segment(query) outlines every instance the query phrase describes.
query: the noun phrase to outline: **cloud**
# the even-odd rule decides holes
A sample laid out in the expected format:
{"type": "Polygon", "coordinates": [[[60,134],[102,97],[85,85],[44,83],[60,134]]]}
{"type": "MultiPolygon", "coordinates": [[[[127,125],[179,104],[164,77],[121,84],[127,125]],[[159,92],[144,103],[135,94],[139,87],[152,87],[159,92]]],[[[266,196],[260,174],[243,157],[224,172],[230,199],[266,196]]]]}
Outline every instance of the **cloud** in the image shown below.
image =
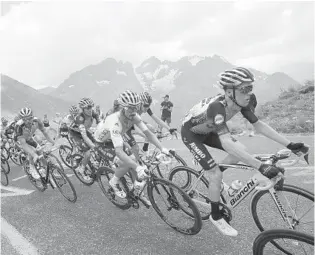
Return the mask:
{"type": "Polygon", "coordinates": [[[271,71],[277,71],[277,62],[308,61],[313,58],[314,32],[313,20],[314,16],[313,3],[275,2],[264,2],[238,1],[234,3],[224,2],[200,2],[196,3],[180,2],[161,3],[153,2],[122,3],[116,2],[32,2],[27,4],[15,5],[0,19],[1,61],[1,71],[33,87],[57,86],[72,73],[88,65],[97,63],[108,57],[113,57],[118,60],[129,61],[137,66],[148,57],[153,55],[161,59],[176,60],[185,55],[196,55],[208,56],[214,54],[222,55],[232,63],[251,63],[255,69],[262,65],[271,71]]]}

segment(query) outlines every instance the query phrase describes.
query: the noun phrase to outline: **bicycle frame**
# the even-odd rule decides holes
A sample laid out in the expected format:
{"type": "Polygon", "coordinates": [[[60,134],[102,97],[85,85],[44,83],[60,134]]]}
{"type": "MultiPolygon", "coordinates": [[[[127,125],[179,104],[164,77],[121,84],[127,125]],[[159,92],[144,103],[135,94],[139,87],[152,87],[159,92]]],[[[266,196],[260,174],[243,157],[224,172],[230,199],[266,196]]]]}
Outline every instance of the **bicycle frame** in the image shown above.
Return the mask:
{"type": "MultiPolygon", "coordinates": [[[[224,196],[221,191],[221,198],[223,203],[229,208],[234,208],[250,194],[254,191],[257,192],[256,188],[259,184],[259,181],[253,175],[239,190],[239,191],[231,195],[226,195],[224,196]]],[[[283,219],[288,225],[290,229],[294,229],[294,225],[290,222],[290,218],[287,215],[287,213],[280,201],[277,193],[273,186],[268,190],[278,209],[283,219]]],[[[257,170],[254,168],[246,165],[238,164],[231,165],[225,164],[219,164],[219,166],[227,168],[233,168],[251,170],[257,170]]],[[[191,187],[187,192],[189,194],[190,191],[195,190],[196,186],[199,181],[204,175],[205,170],[202,170],[197,180],[193,183],[191,187]]],[[[200,204],[207,207],[211,209],[211,205],[208,203],[200,201],[196,199],[192,198],[192,199],[196,204],[200,204]]],[[[201,195],[205,199],[209,200],[207,196],[201,195]]],[[[223,180],[221,184],[226,185],[223,180]]]]}

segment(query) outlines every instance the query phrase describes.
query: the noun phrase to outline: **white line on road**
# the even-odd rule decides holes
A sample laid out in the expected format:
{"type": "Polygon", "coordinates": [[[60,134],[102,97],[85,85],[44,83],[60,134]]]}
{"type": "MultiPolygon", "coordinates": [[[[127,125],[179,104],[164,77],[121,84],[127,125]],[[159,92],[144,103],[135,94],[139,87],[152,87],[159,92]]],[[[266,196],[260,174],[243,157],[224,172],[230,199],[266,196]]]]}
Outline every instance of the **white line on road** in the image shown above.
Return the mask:
{"type": "Polygon", "coordinates": [[[2,217],[1,218],[1,235],[2,235],[7,238],[16,251],[23,255],[39,255],[39,253],[38,249],[25,238],[10,224],[2,217]]]}
{"type": "Polygon", "coordinates": [[[7,193],[1,193],[0,196],[1,197],[15,196],[28,195],[34,192],[36,190],[29,190],[15,187],[9,186],[4,186],[0,185],[0,189],[3,190],[10,191],[7,193]]]}
{"type": "Polygon", "coordinates": [[[28,176],[27,175],[23,175],[23,176],[10,180],[12,181],[16,181],[24,178],[28,176]]]}

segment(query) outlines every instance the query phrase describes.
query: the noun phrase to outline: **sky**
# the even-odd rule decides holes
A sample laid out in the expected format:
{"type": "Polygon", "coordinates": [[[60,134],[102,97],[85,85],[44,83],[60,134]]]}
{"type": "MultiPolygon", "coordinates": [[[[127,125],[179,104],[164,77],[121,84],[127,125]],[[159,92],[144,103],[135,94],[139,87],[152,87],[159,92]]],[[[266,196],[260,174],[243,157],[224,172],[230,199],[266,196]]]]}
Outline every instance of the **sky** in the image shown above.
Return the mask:
{"type": "Polygon", "coordinates": [[[141,64],[148,57],[155,56],[162,60],[176,61],[182,57],[195,55],[204,56],[221,55],[232,64],[250,67],[269,73],[279,71],[279,66],[303,62],[314,62],[314,5],[313,1],[303,2],[280,1],[276,2],[254,2],[249,0],[232,2],[163,2],[159,1],[141,2],[132,1],[127,3],[96,1],[67,1],[39,1],[17,4],[2,2],[0,25],[0,71],[34,88],[59,85],[72,73],[92,64],[96,64],[108,57],[131,62],[135,67],[141,64]]]}

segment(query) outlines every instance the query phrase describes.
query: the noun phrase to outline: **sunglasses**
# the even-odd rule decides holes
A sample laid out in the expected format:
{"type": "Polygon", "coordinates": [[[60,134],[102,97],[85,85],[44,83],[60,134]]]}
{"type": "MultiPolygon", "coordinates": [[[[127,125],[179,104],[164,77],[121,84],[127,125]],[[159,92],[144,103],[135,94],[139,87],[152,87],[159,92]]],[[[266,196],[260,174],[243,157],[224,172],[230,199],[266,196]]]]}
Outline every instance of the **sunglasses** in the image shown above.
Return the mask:
{"type": "Polygon", "coordinates": [[[143,107],[148,108],[151,106],[148,104],[144,104],[143,107]]]}
{"type": "Polygon", "coordinates": [[[33,116],[29,116],[29,117],[22,118],[23,121],[29,121],[33,120],[33,116]]]}
{"type": "Polygon", "coordinates": [[[134,113],[132,112],[137,112],[139,109],[139,107],[137,106],[133,106],[135,107],[125,107],[124,109],[129,112],[134,113]]]}
{"type": "Polygon", "coordinates": [[[89,110],[93,108],[93,106],[88,106],[83,109],[85,109],[89,110]]]}
{"type": "Polygon", "coordinates": [[[237,89],[243,94],[247,94],[251,92],[252,92],[253,88],[253,86],[251,83],[250,85],[246,85],[239,88],[237,89]]]}

